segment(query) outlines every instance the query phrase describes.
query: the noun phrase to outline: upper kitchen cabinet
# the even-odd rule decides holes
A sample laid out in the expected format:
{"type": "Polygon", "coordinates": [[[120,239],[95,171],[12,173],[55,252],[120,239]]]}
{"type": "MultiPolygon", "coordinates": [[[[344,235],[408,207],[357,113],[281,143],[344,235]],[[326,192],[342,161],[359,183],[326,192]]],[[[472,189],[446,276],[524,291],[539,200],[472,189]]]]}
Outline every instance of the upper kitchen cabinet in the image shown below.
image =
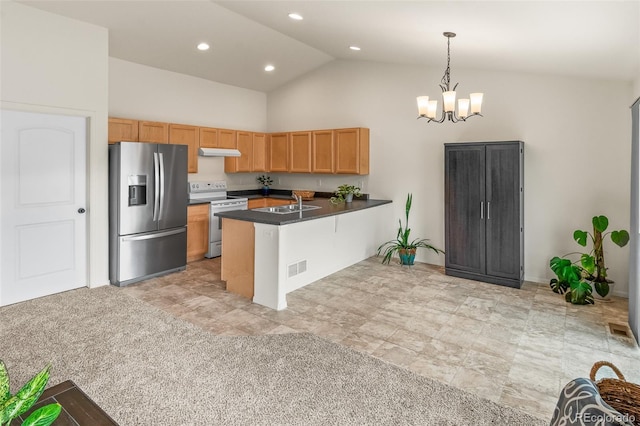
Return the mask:
{"type": "Polygon", "coordinates": [[[196,173],[198,170],[198,152],[200,131],[198,127],[178,124],[169,124],[169,144],[179,144],[188,145],[188,173],[196,173]]]}
{"type": "Polygon", "coordinates": [[[236,148],[240,151],[241,155],[238,157],[225,157],[225,173],[246,172],[250,172],[253,164],[253,138],[251,132],[237,131],[236,134],[236,148]]]}
{"type": "Polygon", "coordinates": [[[219,142],[219,129],[214,128],[199,127],[199,146],[205,148],[219,148],[218,144],[219,142]]]}
{"type": "Polygon", "coordinates": [[[136,120],[109,117],[108,124],[108,143],[111,144],[122,141],[138,141],[138,121],[136,120]]]}
{"type": "Polygon", "coordinates": [[[307,132],[293,132],[289,134],[289,157],[290,161],[289,168],[289,172],[302,173],[311,173],[311,132],[305,131],[307,132]]]}
{"type": "Polygon", "coordinates": [[[289,172],[289,163],[288,159],[289,153],[289,133],[274,133],[270,135],[269,152],[269,172],[289,172]]]}
{"type": "Polygon", "coordinates": [[[335,173],[335,155],[333,131],[331,130],[321,130],[312,132],[312,173],[335,173]]]}
{"type": "Polygon", "coordinates": [[[268,171],[268,142],[267,135],[263,133],[253,133],[252,135],[253,145],[252,150],[253,154],[252,163],[252,171],[257,172],[264,172],[268,171]]]}
{"type": "Polygon", "coordinates": [[[169,143],[169,123],[159,122],[143,121],[139,121],[138,139],[140,142],[163,143],[169,143]]]}
{"type": "Polygon", "coordinates": [[[217,148],[232,149],[236,149],[237,140],[236,131],[227,129],[218,129],[218,144],[217,148]]]}
{"type": "Polygon", "coordinates": [[[369,173],[369,128],[352,128],[350,129],[338,129],[334,131],[334,138],[336,154],[335,157],[335,172],[339,174],[354,174],[365,175],[369,173]]]}

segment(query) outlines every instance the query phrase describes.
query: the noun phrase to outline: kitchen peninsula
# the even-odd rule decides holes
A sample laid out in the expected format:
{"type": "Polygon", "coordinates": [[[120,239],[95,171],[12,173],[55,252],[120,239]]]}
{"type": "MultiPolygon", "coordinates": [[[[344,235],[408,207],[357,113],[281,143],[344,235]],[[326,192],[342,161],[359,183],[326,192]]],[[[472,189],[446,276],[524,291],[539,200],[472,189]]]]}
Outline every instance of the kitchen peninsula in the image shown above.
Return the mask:
{"type": "Polygon", "coordinates": [[[383,232],[393,220],[390,200],[355,200],[350,203],[332,204],[329,199],[317,198],[312,201],[306,201],[303,205],[316,207],[311,210],[282,214],[255,210],[233,211],[218,213],[222,220],[222,266],[221,277],[227,284],[228,291],[251,298],[253,302],[278,310],[287,308],[286,294],[374,255],[380,243],[390,237],[383,232]]]}

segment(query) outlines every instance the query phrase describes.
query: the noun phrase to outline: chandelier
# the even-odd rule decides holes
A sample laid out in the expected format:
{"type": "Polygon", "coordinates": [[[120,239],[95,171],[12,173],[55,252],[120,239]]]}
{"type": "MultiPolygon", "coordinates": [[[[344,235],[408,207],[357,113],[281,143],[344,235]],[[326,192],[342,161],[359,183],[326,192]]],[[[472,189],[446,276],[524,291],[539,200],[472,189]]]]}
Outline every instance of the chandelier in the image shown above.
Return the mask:
{"type": "Polygon", "coordinates": [[[458,99],[458,109],[457,114],[455,109],[456,101],[456,89],[458,82],[451,90],[450,85],[450,39],[457,35],[452,32],[444,32],[443,34],[447,39],[447,67],[439,85],[442,91],[443,104],[442,107],[442,115],[440,119],[436,118],[438,107],[438,100],[429,100],[429,96],[421,96],[417,97],[417,102],[419,115],[417,118],[424,118],[431,122],[442,123],[446,119],[454,123],[459,121],[463,121],[472,116],[481,116],[481,109],[483,93],[471,93],[468,99],[458,99]]]}

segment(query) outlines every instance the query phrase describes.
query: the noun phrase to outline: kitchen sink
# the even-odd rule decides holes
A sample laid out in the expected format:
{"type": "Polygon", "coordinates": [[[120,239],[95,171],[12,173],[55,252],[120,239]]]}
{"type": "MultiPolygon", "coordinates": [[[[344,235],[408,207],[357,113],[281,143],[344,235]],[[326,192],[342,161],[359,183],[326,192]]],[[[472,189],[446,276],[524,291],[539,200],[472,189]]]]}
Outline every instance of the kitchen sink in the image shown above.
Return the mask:
{"type": "Polygon", "coordinates": [[[320,206],[310,205],[304,205],[300,206],[296,204],[289,204],[291,205],[286,205],[270,207],[265,207],[253,209],[251,210],[253,211],[270,213],[279,214],[285,214],[301,212],[306,211],[313,210],[321,208],[320,206]]]}

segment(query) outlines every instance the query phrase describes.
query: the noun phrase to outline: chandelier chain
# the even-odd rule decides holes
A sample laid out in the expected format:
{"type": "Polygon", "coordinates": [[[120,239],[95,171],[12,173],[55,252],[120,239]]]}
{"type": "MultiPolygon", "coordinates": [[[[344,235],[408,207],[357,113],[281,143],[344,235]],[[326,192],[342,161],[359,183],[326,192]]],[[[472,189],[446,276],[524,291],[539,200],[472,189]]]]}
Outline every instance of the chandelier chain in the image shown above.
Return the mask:
{"type": "Polygon", "coordinates": [[[448,92],[450,85],[450,37],[447,37],[447,66],[444,74],[441,80],[442,83],[448,92]]]}

